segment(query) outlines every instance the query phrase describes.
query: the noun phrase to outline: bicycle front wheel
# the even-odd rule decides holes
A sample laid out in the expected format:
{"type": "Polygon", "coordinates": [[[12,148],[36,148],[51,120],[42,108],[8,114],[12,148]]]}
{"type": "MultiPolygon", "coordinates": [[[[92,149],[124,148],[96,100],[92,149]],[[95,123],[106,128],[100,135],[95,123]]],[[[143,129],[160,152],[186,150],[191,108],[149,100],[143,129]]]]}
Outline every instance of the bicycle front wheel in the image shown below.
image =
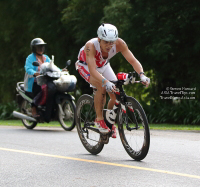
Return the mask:
{"type": "Polygon", "coordinates": [[[76,125],[79,136],[81,141],[83,145],[86,149],[90,153],[95,155],[101,152],[104,146],[105,145],[101,142],[101,138],[99,133],[95,132],[87,127],[85,124],[88,122],[93,122],[95,121],[96,113],[94,109],[93,100],[93,99],[90,95],[84,94],[78,99],[76,107],[76,125]]]}
{"type": "Polygon", "coordinates": [[[149,148],[150,144],[150,135],[148,123],[145,112],[144,111],[142,107],[138,101],[132,97],[127,97],[126,103],[125,105],[126,109],[126,113],[122,112],[122,111],[121,107],[118,113],[118,118],[117,120],[118,124],[118,128],[120,136],[120,138],[125,149],[129,156],[138,161],[144,159],[148,153],[149,148]]]}

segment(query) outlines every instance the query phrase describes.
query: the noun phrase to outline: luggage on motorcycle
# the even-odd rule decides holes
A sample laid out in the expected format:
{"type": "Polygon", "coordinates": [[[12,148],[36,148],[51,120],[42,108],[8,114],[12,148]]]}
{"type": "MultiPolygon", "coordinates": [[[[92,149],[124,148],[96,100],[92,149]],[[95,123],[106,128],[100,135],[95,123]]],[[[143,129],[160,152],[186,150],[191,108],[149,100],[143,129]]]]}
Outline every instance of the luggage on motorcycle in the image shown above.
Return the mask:
{"type": "Polygon", "coordinates": [[[56,86],[57,90],[60,92],[70,92],[74,91],[76,86],[77,80],[77,78],[73,75],[60,75],[62,76],[58,79],[53,81],[56,86]]]}
{"type": "Polygon", "coordinates": [[[61,72],[47,72],[42,75],[37,76],[36,79],[38,85],[41,86],[45,84],[46,84],[49,79],[49,77],[53,79],[57,79],[60,78],[61,74],[61,72]]]}

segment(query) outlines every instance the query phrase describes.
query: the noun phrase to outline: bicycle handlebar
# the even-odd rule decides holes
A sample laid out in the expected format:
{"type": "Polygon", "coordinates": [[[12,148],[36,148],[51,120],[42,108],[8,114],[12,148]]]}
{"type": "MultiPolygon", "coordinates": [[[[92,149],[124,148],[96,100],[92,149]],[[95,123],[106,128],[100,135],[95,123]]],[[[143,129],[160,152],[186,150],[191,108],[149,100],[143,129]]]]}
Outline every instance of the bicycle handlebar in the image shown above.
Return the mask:
{"type": "Polygon", "coordinates": [[[133,72],[129,72],[128,75],[128,80],[127,81],[121,80],[113,81],[109,81],[111,82],[116,85],[118,84],[116,83],[122,83],[120,84],[125,85],[137,83],[142,83],[141,79],[140,81],[135,81],[135,77],[136,77],[135,71],[133,72]]]}

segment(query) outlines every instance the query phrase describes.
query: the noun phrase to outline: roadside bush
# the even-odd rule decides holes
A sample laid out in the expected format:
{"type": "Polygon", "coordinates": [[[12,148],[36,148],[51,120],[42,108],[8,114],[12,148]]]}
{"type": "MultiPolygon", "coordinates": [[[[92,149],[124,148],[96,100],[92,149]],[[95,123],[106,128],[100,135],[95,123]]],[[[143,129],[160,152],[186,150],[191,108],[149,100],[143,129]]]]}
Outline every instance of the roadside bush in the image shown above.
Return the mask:
{"type": "Polygon", "coordinates": [[[185,124],[199,124],[200,126],[200,103],[196,100],[183,100],[179,103],[173,104],[150,102],[152,103],[149,105],[144,104],[146,103],[142,103],[142,107],[143,106],[147,116],[149,123],[166,123],[185,124]]]}
{"type": "MultiPolygon", "coordinates": [[[[142,105],[144,109],[148,119],[149,123],[162,123],[183,124],[193,124],[200,125],[200,104],[196,99],[195,101],[191,100],[183,100],[179,103],[174,104],[160,103],[153,101],[148,105],[145,103],[141,101],[140,102],[142,105]]],[[[13,118],[12,113],[14,110],[18,111],[18,107],[17,102],[13,101],[3,105],[0,105],[0,120],[14,119],[13,118]]]]}
{"type": "Polygon", "coordinates": [[[0,105],[0,119],[3,120],[11,119],[13,118],[12,113],[14,110],[18,110],[18,106],[16,102],[15,101],[11,101],[13,102],[10,102],[6,104],[0,105]]]}

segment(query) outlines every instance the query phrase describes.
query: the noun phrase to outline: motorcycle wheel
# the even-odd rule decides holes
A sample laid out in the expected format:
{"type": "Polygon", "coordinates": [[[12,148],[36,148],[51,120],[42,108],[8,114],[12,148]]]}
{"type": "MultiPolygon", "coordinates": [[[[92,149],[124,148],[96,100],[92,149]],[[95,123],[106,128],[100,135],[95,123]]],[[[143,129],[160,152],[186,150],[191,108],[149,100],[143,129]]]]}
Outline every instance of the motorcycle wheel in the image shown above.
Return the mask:
{"type": "Polygon", "coordinates": [[[65,99],[64,99],[61,104],[62,109],[64,113],[64,116],[60,111],[58,107],[58,119],[63,129],[67,131],[72,131],[70,130],[74,129],[75,125],[75,105],[74,101],[69,100],[65,99]]]}
{"type": "MultiPolygon", "coordinates": [[[[31,116],[32,114],[31,103],[27,102],[29,101],[23,100],[21,104],[21,108],[20,109],[21,113],[25,114],[26,115],[31,116]]],[[[22,122],[24,126],[28,129],[33,129],[37,124],[37,122],[29,121],[25,119],[22,119],[22,122]]]]}

